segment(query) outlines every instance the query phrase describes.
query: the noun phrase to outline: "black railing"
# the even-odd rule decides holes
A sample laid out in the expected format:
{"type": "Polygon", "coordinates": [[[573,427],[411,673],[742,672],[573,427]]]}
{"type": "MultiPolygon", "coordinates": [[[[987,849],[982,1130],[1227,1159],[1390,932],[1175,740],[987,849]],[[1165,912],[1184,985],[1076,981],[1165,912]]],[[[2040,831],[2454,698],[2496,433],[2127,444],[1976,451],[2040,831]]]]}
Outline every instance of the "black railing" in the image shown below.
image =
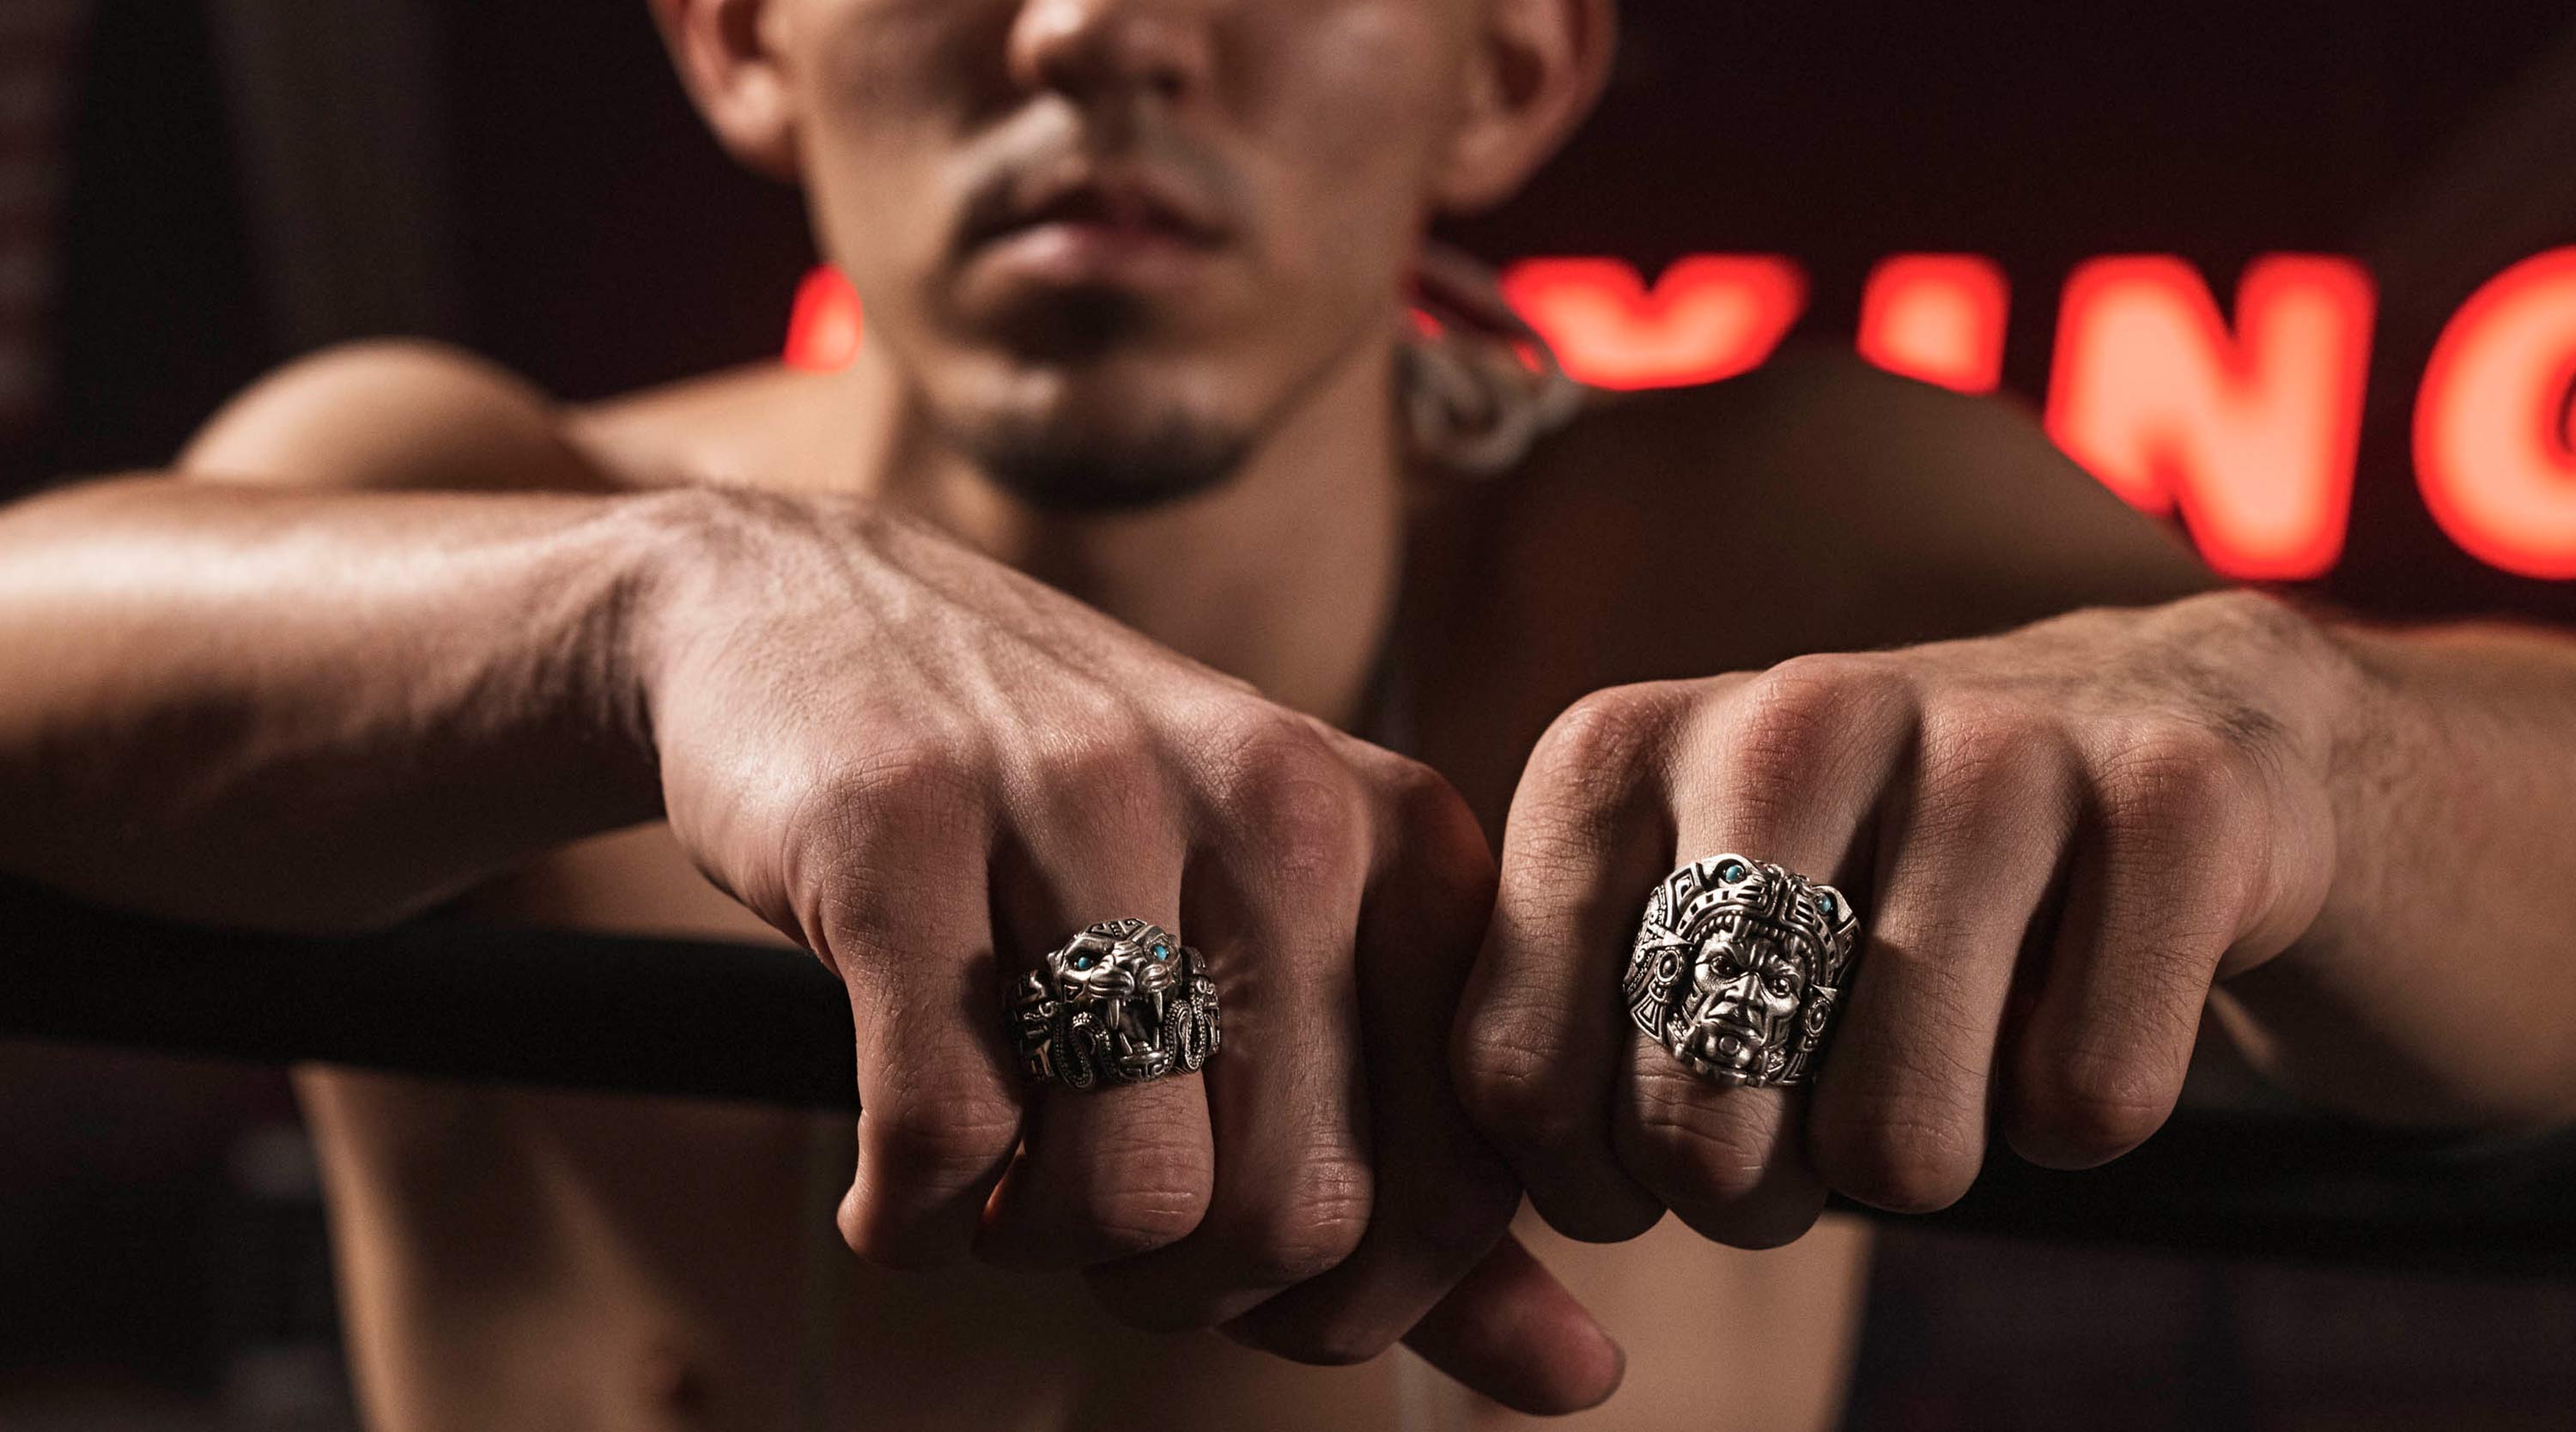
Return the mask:
{"type": "MultiPolygon", "coordinates": [[[[317,939],[202,928],[100,911],[18,882],[0,880],[0,1037],[114,1044],[259,1062],[324,1061],[448,1078],[854,1109],[853,1044],[840,985],[809,957],[776,949],[430,921],[363,938],[317,939]]],[[[2483,1144],[2405,1136],[2330,1120],[2185,1111],[2144,1148],[2101,1170],[2049,1172],[1998,1153],[1966,1200],[1926,1223],[1997,1234],[2480,1275],[2576,1277],[2576,1136],[2483,1144]]]]}

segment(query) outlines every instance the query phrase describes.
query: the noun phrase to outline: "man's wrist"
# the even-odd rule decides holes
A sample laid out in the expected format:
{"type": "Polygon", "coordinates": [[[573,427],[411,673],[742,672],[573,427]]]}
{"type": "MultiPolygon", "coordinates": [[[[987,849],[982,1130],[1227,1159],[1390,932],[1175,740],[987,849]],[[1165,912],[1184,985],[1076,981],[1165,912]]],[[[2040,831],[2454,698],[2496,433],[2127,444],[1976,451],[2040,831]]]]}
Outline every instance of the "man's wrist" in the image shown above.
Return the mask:
{"type": "Polygon", "coordinates": [[[2280,723],[2298,749],[2329,760],[2361,713],[2369,681],[2365,669],[2333,623],[2287,598],[2251,589],[2230,588],[2181,599],[2164,609],[2180,626],[2176,634],[2185,649],[2224,672],[2234,694],[2250,708],[2280,723]]]}
{"type": "Polygon", "coordinates": [[[741,611],[762,590],[795,584],[800,561],[847,562],[849,543],[825,531],[836,516],[857,522],[873,509],[858,498],[810,499],[743,489],[686,486],[638,495],[626,507],[611,667],[604,689],[605,723],[645,770],[659,773],[661,729],[656,717],[674,680],[682,680],[711,653],[739,638],[741,611]]]}
{"type": "Polygon", "coordinates": [[[2249,590],[2232,590],[2186,600],[2209,625],[2201,641],[2232,676],[2251,707],[2280,724],[2287,761],[2283,779],[2307,787],[2331,826],[2325,846],[2333,861],[2323,902],[2296,943],[2316,950],[2340,947],[2335,931],[2351,928],[2356,912],[2348,908],[2354,895],[2377,888],[2369,867],[2375,852],[2366,838],[2380,817],[2373,804],[2384,792],[2385,755],[2396,718],[2385,673],[2367,658],[2361,632],[2282,597],[2249,590]]]}
{"type": "Polygon", "coordinates": [[[686,633],[704,627],[709,570],[723,549],[745,543],[749,503],[742,494],[699,487],[681,487],[639,495],[624,504],[617,595],[613,603],[614,633],[606,648],[614,654],[604,680],[600,706],[604,726],[658,784],[660,753],[655,712],[656,698],[685,648],[686,633]]]}

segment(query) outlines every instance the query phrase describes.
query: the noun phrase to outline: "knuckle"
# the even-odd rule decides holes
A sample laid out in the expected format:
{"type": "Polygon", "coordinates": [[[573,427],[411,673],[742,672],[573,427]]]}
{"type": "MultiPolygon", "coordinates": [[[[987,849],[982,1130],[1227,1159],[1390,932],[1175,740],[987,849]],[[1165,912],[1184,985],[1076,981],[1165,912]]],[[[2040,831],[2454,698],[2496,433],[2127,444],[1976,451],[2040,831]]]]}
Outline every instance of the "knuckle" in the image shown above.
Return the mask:
{"type": "Polygon", "coordinates": [[[1287,858],[1339,857],[1360,848],[1367,834],[1366,814],[1347,770],[1321,739],[1291,716],[1266,718],[1233,742],[1223,792],[1231,822],[1248,837],[1287,858]]]}
{"type": "Polygon", "coordinates": [[[1256,787],[1246,812],[1248,827],[1284,857],[1330,864],[1334,856],[1345,856],[1359,848],[1365,839],[1366,818],[1336,770],[1283,770],[1256,787]]]}
{"type": "Polygon", "coordinates": [[[779,863],[786,868],[829,871],[836,884],[871,878],[870,862],[885,858],[890,847],[963,836],[979,821],[986,806],[987,767],[974,741],[919,733],[887,741],[826,772],[772,808],[780,815],[772,828],[780,847],[779,863]]]}
{"type": "Polygon", "coordinates": [[[1756,790],[1805,779],[1834,759],[1855,730],[1865,729],[1869,719],[1889,704],[1905,699],[1905,679],[1895,666],[1881,658],[1857,654],[1819,654],[1791,658],[1756,675],[1739,687],[1726,712],[1727,756],[1748,787],[1756,790]]]}
{"type": "Polygon", "coordinates": [[[1141,1170],[1133,1183],[1123,1184],[1098,1198],[1082,1219],[1090,1235],[1087,1241],[1107,1256],[1128,1256],[1166,1247],[1183,1239],[1197,1228],[1206,1208],[1207,1189],[1179,1177],[1158,1178],[1141,1170]]]}
{"type": "Polygon", "coordinates": [[[2025,1075],[2017,1101],[2017,1126],[2041,1145],[2053,1162],[2102,1163],[2129,1151],[2153,1135],[2169,1115],[2178,1092],[2166,1075],[2134,1059],[2078,1052],[2042,1061],[2025,1075]]]}
{"type": "Polygon", "coordinates": [[[1368,1227],[1372,1194],[1368,1172],[1362,1165],[1340,1160],[1320,1160],[1299,1174],[1292,1194],[1228,1231],[1226,1242],[1252,1286],[1283,1288],[1303,1283],[1338,1267],[1356,1250],[1368,1227]]]}
{"type": "Polygon", "coordinates": [[[2205,832],[2228,821],[2244,795],[2244,755],[2230,739],[2207,725],[2176,717],[2153,717],[2128,723],[2104,760],[2100,781],[2107,818],[2133,835],[2205,832]]]}
{"type": "Polygon", "coordinates": [[[918,850],[961,847],[978,841],[989,805],[986,767],[973,744],[918,733],[880,744],[764,807],[758,797],[745,815],[752,838],[766,842],[754,891],[730,883],[726,887],[841,971],[845,957],[878,953],[890,915],[910,896],[918,850]]]}
{"type": "Polygon", "coordinates": [[[967,1186],[996,1171],[1020,1137],[1018,1111],[1008,1106],[967,1099],[947,1099],[931,1105],[910,1105],[894,1110],[869,1110],[862,1112],[862,1134],[868,1154],[886,1176],[916,1186],[940,1190],[967,1186]]]}
{"type": "Polygon", "coordinates": [[[1627,823],[1622,818],[1650,772],[1661,760],[1678,708],[1672,683],[1609,688],[1581,698],[1557,717],[1532,749],[1509,811],[1508,866],[1525,871],[1582,868],[1616,846],[1627,823]]]}
{"type": "Polygon", "coordinates": [[[1212,1192],[1213,1168],[1205,1153],[1177,1130],[1148,1130],[1105,1140],[1091,1154],[1092,1175],[1077,1195],[1073,1214],[1087,1236],[1084,1241],[1107,1256],[1125,1256],[1167,1246],[1193,1233],[1204,1218],[1212,1192]]]}
{"type": "Polygon", "coordinates": [[[1383,780],[1397,809],[1409,827],[1417,826],[1436,831],[1478,831],[1474,815],[1453,783],[1432,765],[1409,757],[1387,753],[1383,765],[1383,780]]]}
{"type": "Polygon", "coordinates": [[[1597,690],[1574,702],[1553,720],[1532,752],[1530,769],[1562,775],[1579,783],[1598,772],[1623,770],[1638,764],[1655,752],[1667,734],[1676,709],[1673,695],[1665,684],[1639,684],[1597,690]]]}
{"type": "Polygon", "coordinates": [[[1459,1095],[1472,1123],[1502,1147],[1523,1150],[1556,1148],[1572,1141],[1580,1126],[1583,1104],[1580,1095],[1569,1086],[1556,1032],[1543,1021],[1517,1017],[1499,1008],[1489,1008],[1454,1035],[1453,1048],[1459,1095]]]}
{"type": "Polygon", "coordinates": [[[1325,736],[1309,718],[1263,699],[1228,700],[1206,711],[1195,724],[1204,733],[1203,742],[1211,762],[1226,776],[1238,782],[1256,782],[1281,767],[1303,770],[1312,764],[1334,760],[1325,736]]]}
{"type": "Polygon", "coordinates": [[[1895,1213],[1925,1213],[1950,1206],[1966,1193],[1978,1174],[1982,1157],[1981,1139],[1963,1134],[1961,1122],[1914,1101],[1886,1100],[1821,1121],[1810,1138],[1817,1167],[1830,1185],[1857,1201],[1895,1213]]]}
{"type": "Polygon", "coordinates": [[[1761,1189],[1775,1152],[1770,1135],[1720,1102],[1709,1100],[1687,1075],[1661,1073],[1639,1080],[1634,1108],[1644,1181],[1673,1201],[1726,1205],[1749,1199],[1761,1189]]]}
{"type": "Polygon", "coordinates": [[[1390,777],[1397,829],[1407,845],[1408,868],[1420,872],[1414,897],[1426,903],[1435,917],[1445,921],[1482,920],[1491,907],[1498,882],[1497,859],[1484,830],[1464,798],[1450,782],[1430,766],[1402,758],[1390,777]]]}
{"type": "Polygon", "coordinates": [[[883,744],[839,770],[819,787],[824,797],[836,809],[858,814],[877,812],[906,817],[950,811],[979,799],[989,764],[981,742],[962,734],[927,731],[907,735],[883,744]]]}

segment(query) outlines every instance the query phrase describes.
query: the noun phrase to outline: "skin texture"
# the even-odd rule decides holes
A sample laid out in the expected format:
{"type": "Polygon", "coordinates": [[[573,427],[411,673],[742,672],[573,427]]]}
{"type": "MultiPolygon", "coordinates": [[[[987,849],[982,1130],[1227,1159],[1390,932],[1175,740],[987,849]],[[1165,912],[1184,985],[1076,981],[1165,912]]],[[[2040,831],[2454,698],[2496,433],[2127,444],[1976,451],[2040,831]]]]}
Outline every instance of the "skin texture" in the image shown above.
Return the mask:
{"type": "Polygon", "coordinates": [[[1830,1188],[1900,1211],[1942,1207],[1966,1192],[1993,1124],[2026,1158],[2062,1168],[2099,1164],[2144,1140],[2175,1106],[2212,979],[2275,957],[2316,915],[2332,859],[2322,731],[2297,732],[2265,710],[2222,735],[2207,705],[2102,680],[2101,653],[2157,651],[2151,667],[2179,687],[2201,643],[2231,638],[2278,654],[2281,691],[2332,689],[2344,673],[2303,670],[2292,618],[2229,594],[2142,613],[2082,613],[1996,641],[1937,644],[1896,653],[1797,659],[1757,676],[1622,688],[1573,707],[1543,743],[1513,809],[1520,854],[1547,850],[1506,895],[1508,917],[1470,996],[1461,1053],[1486,1129],[1518,1152],[1541,1208],[1562,1226],[1614,1237],[1671,1209],[1710,1236],[1758,1247],[1804,1231],[1830,1188]],[[1584,930],[1587,961],[1553,959],[1564,938],[1539,912],[1580,907],[1672,863],[1671,852],[1744,848],[1825,873],[1873,914],[1856,982],[1813,1092],[1711,1089],[1644,1040],[1585,1040],[1558,1020],[1511,1018],[1609,974],[1616,941],[1584,930]],[[1515,1104],[1523,1060],[1547,1066],[1545,1115],[1515,1104]],[[1806,773],[1795,806],[1759,802],[1792,771],[1806,773]],[[1583,847],[1573,832],[1618,829],[1622,843],[1583,847]]]}
{"type": "MultiPolygon", "coordinates": [[[[793,1120],[603,1107],[599,1098],[525,1095],[496,1112],[491,1101],[369,1076],[313,1074],[305,1082],[355,1209],[339,1226],[359,1273],[353,1289],[378,1406],[434,1426],[468,1423],[496,1388],[526,1389],[527,1374],[505,1349],[431,1356],[466,1331],[526,1320],[575,1349],[594,1405],[625,1406],[665,1345],[678,1344],[722,1425],[761,1425],[752,1392],[772,1354],[754,1337],[687,1332],[706,1322],[776,1324],[792,1346],[800,1274],[790,1248],[707,1230],[734,1222],[742,1190],[632,1172],[717,1162],[754,1168],[769,1206],[792,1210],[794,1172],[811,1133],[793,1120]],[[493,1209],[440,1194],[447,1182],[425,1171],[465,1128],[515,1150],[531,1171],[480,1175],[493,1202],[521,1208],[520,1186],[563,1231],[524,1235],[570,1266],[559,1278],[461,1279],[448,1270],[491,1235],[493,1209]],[[742,1311],[746,1270],[771,1266],[776,1302],[742,1311]],[[634,1291],[633,1260],[661,1270],[647,1291],[634,1291]]],[[[1601,1413],[1611,1426],[1705,1426],[1704,1386],[1690,1372],[1714,1344],[1794,1370],[1729,1402],[1752,1425],[1821,1425],[1829,1420],[1858,1267],[1852,1230],[1823,1231],[1774,1263],[1742,1261],[1675,1224],[1619,1250],[1569,1246],[1540,1226],[1522,1230],[1631,1346],[1627,1388],[1601,1413]]],[[[1183,1415],[1152,1380],[1049,1361],[1083,1288],[1056,1273],[1025,1282],[954,1264],[933,1275],[852,1272],[833,1296],[885,1340],[848,1350],[824,1395],[830,1405],[939,1426],[989,1417],[1024,1425],[1081,1425],[1061,1404],[1065,1387],[1152,1419],[1183,1415]],[[977,1400],[897,1377],[928,1349],[976,1369],[977,1400]],[[965,1347],[924,1337],[942,1323],[988,1329],[991,1342],[965,1347]]],[[[1553,584],[1606,555],[1535,531],[1494,546],[1493,522],[1515,529],[1559,493],[1615,503],[1671,501],[1697,484],[1605,461],[1629,435],[1670,420],[1734,435],[1710,450],[1729,471],[1782,473],[1770,436],[1822,403],[1867,409],[1917,392],[1834,361],[1799,360],[1727,389],[1604,409],[1502,486],[1431,488],[1410,539],[1412,569],[1439,574],[1467,556],[1553,584]]],[[[1473,618],[1480,593],[1432,578],[1404,594],[1424,619],[1398,622],[1403,664],[1420,670],[1455,652],[1512,650],[1487,674],[1423,693],[1422,741],[1462,774],[1458,797],[1500,822],[1511,781],[1471,773],[1515,769],[1548,713],[1603,682],[1648,671],[1613,643],[1579,664],[1546,653],[1561,627],[1473,618]]],[[[2100,558],[2126,556],[2147,570],[2134,580],[2191,581],[2191,567],[2007,416],[1941,400],[1911,416],[2031,483],[2029,499],[2061,506],[2069,563],[1959,594],[1945,613],[1907,607],[1907,620],[1982,624],[2004,608],[2048,608],[2091,581],[2100,558]]],[[[475,907],[494,917],[743,935],[742,907],[711,897],[665,826],[571,848],[477,893],[475,907]]],[[[1298,1381],[1196,1344],[1188,1356],[1211,1373],[1203,1414],[1242,1418],[1268,1395],[1287,1396],[1286,1426],[1344,1407],[1365,1426],[1424,1396],[1381,1361],[1366,1380],[1298,1381]]],[[[777,444],[769,395],[831,388],[803,375],[768,373],[720,381],[735,417],[693,429],[733,454],[794,468],[798,454],[777,444]]],[[[669,419],[699,394],[685,389],[568,419],[593,444],[600,425],[669,419]]],[[[1879,576],[1911,581],[1892,546],[1827,585],[1879,576]]],[[[1844,480],[1838,451],[1809,454],[1806,488],[1844,480]]],[[[385,364],[413,383],[421,355],[348,354],[339,365],[385,364]]],[[[1091,1310],[1076,1324],[1095,1345],[1127,1346],[1113,1321],[1091,1310]]],[[[1935,521],[1913,532],[1913,560],[1941,562],[1935,521]]],[[[1503,1425],[1491,1403],[1464,1403],[1454,1415],[1503,1425]]],[[[1849,625],[1855,642],[1893,635],[1894,625],[1849,625]]],[[[1753,478],[1710,501],[1753,500],[1753,478]]],[[[1715,647],[1663,658],[1726,660],[1715,647]]]]}
{"type": "Polygon", "coordinates": [[[382,1425],[1328,1425],[1503,1417],[1383,1360],[1335,1378],[1400,1337],[1461,1382],[1525,1410],[1590,1406],[1618,1382],[1622,1358],[1560,1281],[1505,1232],[1519,1183],[1563,1235],[1616,1240],[1679,1213],[1626,1257],[1537,1243],[1614,1323],[1661,1330],[1609,1425],[1708,1426],[1707,1358],[1781,1370],[1720,1402],[1752,1426],[1828,1420],[1853,1245],[1809,1240],[1779,1282],[1675,1229],[1758,1247],[1805,1232],[1828,1187],[1898,1209],[1955,1197],[1991,1128],[2044,1162],[2087,1164],[2134,1145],[2169,1111],[2205,1005],[2259,1064],[2318,1101],[2437,1124],[2522,1127],[2567,1117],[2573,1009],[2539,932],[2560,927],[2566,647],[2509,630],[2374,634],[2227,592],[2007,412],[1810,358],[1714,389],[1598,406],[1499,480],[1468,487],[1407,469],[1391,410],[1396,276],[1427,213],[1504,193],[1578,115],[1606,61],[1600,8],[1562,0],[672,0],[658,12],[699,102],[737,153],[808,181],[824,250],[859,282],[871,337],[845,374],[752,371],[574,410],[456,354],[395,346],[332,353],[274,377],[217,418],[171,476],[91,484],[0,512],[0,800],[0,865],[100,898],[196,918],[319,930],[371,926],[447,902],[496,918],[761,933],[821,958],[849,987],[863,1110],[855,1131],[736,1111],[310,1077],[370,1405],[382,1425]],[[1700,1086],[1618,1021],[1615,971],[1644,889],[1681,858],[1738,849],[1834,880],[1871,922],[1843,1026],[1811,1096],[1700,1086]],[[1225,988],[1227,1051],[1203,1073],[1084,1099],[1013,1080],[997,1025],[1006,975],[1071,929],[1117,913],[1155,920],[1210,952],[1225,988]],[[1407,756],[1353,733],[1381,649],[1416,692],[1407,756]],[[1150,190],[1197,217],[1182,240],[1133,222],[1150,190]],[[816,1259],[822,1226],[867,1263],[816,1259]]]}

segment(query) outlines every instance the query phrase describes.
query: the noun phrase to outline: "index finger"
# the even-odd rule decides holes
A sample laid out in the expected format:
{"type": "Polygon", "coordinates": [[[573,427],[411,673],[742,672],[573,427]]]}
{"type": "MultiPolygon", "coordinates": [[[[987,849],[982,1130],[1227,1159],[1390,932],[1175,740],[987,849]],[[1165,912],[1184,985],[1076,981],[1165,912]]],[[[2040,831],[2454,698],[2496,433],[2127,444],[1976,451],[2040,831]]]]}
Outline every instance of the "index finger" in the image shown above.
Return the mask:
{"type": "Polygon", "coordinates": [[[1404,1135],[1376,1142],[1376,1191],[1367,1234],[1343,1265],[1246,1313],[1226,1329],[1239,1340],[1309,1362],[1347,1362],[1371,1357],[1403,1335],[1429,1360],[1460,1382],[1524,1410],[1560,1411],[1595,1404],[1615,1388],[1622,1359],[1616,1345],[1538,1262],[1504,1239],[1520,1197],[1509,1167],[1473,1128],[1451,1082],[1445,1037],[1485,925],[1495,885],[1494,859],[1473,816],[1453,790],[1429,769],[1373,749],[1359,757],[1385,796],[1377,803],[1370,878],[1357,931],[1360,1017],[1372,1124],[1404,1135]]]}
{"type": "Polygon", "coordinates": [[[824,958],[844,979],[851,1005],[860,1109],[857,1168],[839,1211],[839,1228],[854,1252],[889,1267],[931,1267],[965,1255],[973,1241],[986,1201],[1021,1139],[1020,1095],[990,1014],[1002,1006],[989,915],[986,830],[982,820],[961,818],[949,795],[927,788],[919,794],[889,793],[833,847],[825,863],[806,878],[819,887],[812,924],[824,958]]]}
{"type": "Polygon", "coordinates": [[[1454,1037],[1461,1091],[1478,1129],[1502,1150],[1546,1222],[1570,1237],[1593,1242],[1622,1242],[1647,1230],[1665,1208],[1621,1163],[1609,1118],[1628,1028],[1616,993],[1641,902],[1666,868],[1674,837],[1661,774],[1674,725],[1657,687],[1627,687],[1596,693],[1566,710],[1536,745],[1511,805],[1492,920],[1466,989],[1454,1037]]]}

